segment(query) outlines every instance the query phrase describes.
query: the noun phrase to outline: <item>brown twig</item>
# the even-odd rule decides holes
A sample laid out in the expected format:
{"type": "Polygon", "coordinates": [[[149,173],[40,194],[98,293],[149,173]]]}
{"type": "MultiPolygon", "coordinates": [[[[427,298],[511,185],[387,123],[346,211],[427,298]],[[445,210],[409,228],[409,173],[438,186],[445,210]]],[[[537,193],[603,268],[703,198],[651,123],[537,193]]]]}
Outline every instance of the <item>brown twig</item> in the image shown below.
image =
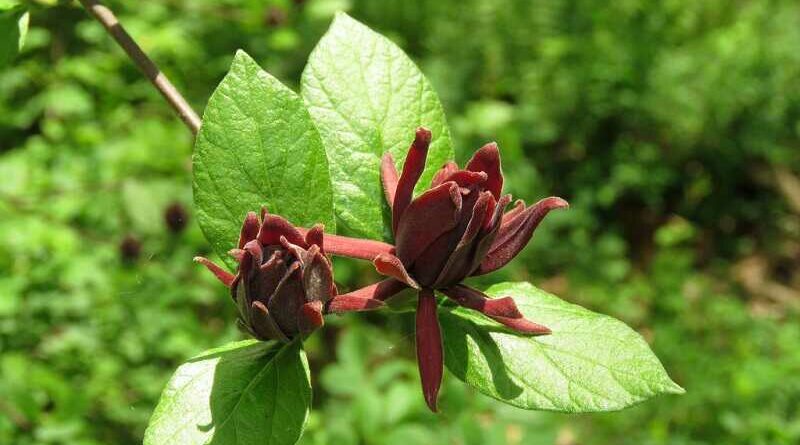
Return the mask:
{"type": "Polygon", "coordinates": [[[107,31],[134,62],[173,108],[192,133],[196,135],[200,127],[201,120],[188,103],[164,74],[158,68],[155,64],[143,51],[122,26],[111,10],[96,0],[79,0],[83,7],[87,10],[104,26],[107,31]]]}

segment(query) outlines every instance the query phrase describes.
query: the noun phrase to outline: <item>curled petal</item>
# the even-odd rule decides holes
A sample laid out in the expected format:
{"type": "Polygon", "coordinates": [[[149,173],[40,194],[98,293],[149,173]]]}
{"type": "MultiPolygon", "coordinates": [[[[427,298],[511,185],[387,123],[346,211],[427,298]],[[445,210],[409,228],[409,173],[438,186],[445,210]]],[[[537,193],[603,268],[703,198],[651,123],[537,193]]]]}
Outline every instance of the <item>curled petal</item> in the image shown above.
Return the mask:
{"type": "Polygon", "coordinates": [[[522,313],[520,313],[514,301],[511,297],[505,297],[494,299],[490,298],[481,292],[463,285],[458,285],[441,291],[462,306],[478,311],[498,322],[520,333],[532,335],[546,335],[552,333],[549,328],[526,319],[522,313]]]}
{"type": "Polygon", "coordinates": [[[416,348],[418,364],[424,397],[428,406],[433,412],[437,411],[438,394],[441,384],[443,372],[443,355],[441,335],[437,314],[437,303],[433,291],[428,289],[423,289],[419,293],[416,317],[416,348]]]}
{"type": "Polygon", "coordinates": [[[238,248],[241,249],[246,243],[255,239],[259,231],[260,222],[258,217],[255,212],[248,212],[243,223],[240,233],[238,244],[238,248]]]}
{"type": "Polygon", "coordinates": [[[534,231],[541,221],[551,210],[568,207],[568,203],[563,199],[556,197],[546,198],[527,208],[509,222],[504,221],[495,240],[475,274],[480,275],[491,272],[503,266],[513,259],[527,244],[532,236],[534,231]]]}
{"type": "Polygon", "coordinates": [[[511,210],[507,211],[503,216],[503,223],[506,224],[512,221],[524,211],[526,207],[524,201],[520,199],[515,201],[514,206],[511,210]]]}
{"type": "MultiPolygon", "coordinates": [[[[392,253],[394,250],[394,246],[378,241],[364,239],[352,238],[344,236],[328,234],[324,234],[325,251],[330,254],[360,259],[372,260],[382,253],[392,253]]],[[[301,233],[310,231],[309,229],[297,228],[301,233]]]]}
{"type": "Polygon", "coordinates": [[[302,305],[298,320],[298,329],[300,333],[306,335],[323,326],[324,322],[322,311],[323,305],[321,301],[312,301],[302,305]]]}
{"type": "Polygon", "coordinates": [[[324,254],[324,224],[316,224],[310,229],[306,232],[304,237],[306,245],[310,246],[314,245],[318,245],[320,249],[324,254]]]}
{"type": "Polygon", "coordinates": [[[234,280],[235,276],[216,264],[204,257],[196,256],[193,260],[198,263],[203,265],[220,281],[226,286],[230,288],[234,280]]]}
{"type": "Polygon", "coordinates": [[[419,289],[419,285],[417,283],[409,274],[399,258],[391,254],[383,253],[376,257],[373,261],[373,263],[376,269],[380,274],[394,278],[415,289],[419,289]]]}
{"type": "Polygon", "coordinates": [[[410,147],[404,163],[403,170],[398,181],[392,207],[393,232],[397,233],[399,222],[401,217],[408,206],[412,199],[414,188],[420,177],[424,169],[429,145],[431,140],[431,132],[425,128],[421,127],[416,130],[415,138],[410,147]]]}
{"type": "Polygon", "coordinates": [[[288,221],[284,218],[280,216],[270,214],[266,216],[258,234],[258,241],[265,245],[275,245],[280,244],[280,238],[285,237],[290,243],[306,248],[305,240],[301,233],[288,221]]]}
{"type": "Polygon", "coordinates": [[[456,163],[452,161],[449,161],[443,165],[441,169],[437,171],[431,183],[431,188],[435,187],[448,180],[449,177],[460,169],[456,163]]]}
{"type": "Polygon", "coordinates": [[[458,170],[450,175],[444,182],[451,181],[456,183],[463,188],[468,188],[474,185],[481,184],[487,180],[488,176],[484,171],[476,172],[465,170],[458,170]]]}
{"type": "Polygon", "coordinates": [[[388,151],[381,157],[381,176],[385,197],[390,209],[393,207],[398,181],[398,173],[396,169],[392,155],[388,151]]]}
{"type": "Polygon", "coordinates": [[[485,184],[486,189],[490,191],[496,199],[499,199],[502,190],[503,182],[503,177],[501,169],[500,157],[497,143],[491,142],[480,148],[473,156],[466,166],[466,170],[486,173],[488,177],[485,184]]]}
{"type": "Polygon", "coordinates": [[[452,229],[457,225],[462,203],[462,199],[458,185],[453,182],[447,182],[425,192],[411,203],[406,210],[397,228],[395,239],[397,251],[396,255],[407,265],[411,265],[422,252],[441,235],[452,229]]]}

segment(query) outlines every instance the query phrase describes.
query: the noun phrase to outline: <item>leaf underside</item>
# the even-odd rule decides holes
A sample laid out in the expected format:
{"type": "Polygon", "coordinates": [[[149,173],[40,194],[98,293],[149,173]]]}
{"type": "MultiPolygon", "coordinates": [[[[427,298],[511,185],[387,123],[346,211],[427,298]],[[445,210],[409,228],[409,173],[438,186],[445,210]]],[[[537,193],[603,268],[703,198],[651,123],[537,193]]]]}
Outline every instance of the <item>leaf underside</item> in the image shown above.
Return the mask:
{"type": "Polygon", "coordinates": [[[311,390],[308,364],[300,342],[296,341],[286,344],[272,342],[266,343],[249,340],[230,344],[206,352],[179,367],[164,390],[146,431],[144,445],[193,445],[206,444],[223,445],[278,444],[283,445],[294,444],[301,435],[308,417],[311,399],[311,390]]]}
{"type": "Polygon", "coordinates": [[[660,362],[640,335],[620,321],[563,301],[527,283],[503,283],[491,287],[486,293],[494,297],[512,296],[525,317],[552,329],[552,335],[537,337],[519,336],[477,313],[463,308],[443,307],[439,309],[444,339],[446,365],[454,375],[485,394],[512,405],[523,408],[575,413],[619,410],[663,393],[683,394],[684,390],[670,379],[660,362]]]}

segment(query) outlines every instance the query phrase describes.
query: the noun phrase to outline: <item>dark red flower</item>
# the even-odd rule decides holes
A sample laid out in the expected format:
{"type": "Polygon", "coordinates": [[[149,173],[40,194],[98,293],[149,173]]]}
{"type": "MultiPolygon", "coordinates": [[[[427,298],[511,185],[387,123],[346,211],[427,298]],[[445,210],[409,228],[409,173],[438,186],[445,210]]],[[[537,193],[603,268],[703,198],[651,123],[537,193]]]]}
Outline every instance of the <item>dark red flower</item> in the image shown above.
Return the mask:
{"type": "Polygon", "coordinates": [[[331,253],[372,260],[379,273],[388,276],[385,280],[346,295],[383,300],[409,287],[418,290],[418,307],[416,317],[416,346],[424,396],[430,408],[435,411],[443,370],[443,355],[434,289],[439,291],[460,305],[480,312],[513,330],[527,335],[542,335],[551,333],[549,329],[524,318],[510,297],[492,298],[461,283],[465,278],[489,273],[505,265],[521,251],[531,238],[535,229],[550,210],[569,206],[567,202],[557,197],[546,198],[529,207],[520,199],[506,212],[512,196],[501,195],[503,179],[498,148],[494,142],[479,148],[463,170],[453,162],[446,163],[436,174],[429,189],[414,199],[413,191],[424,170],[431,134],[427,129],[419,128],[405,160],[402,172],[399,176],[389,153],[382,158],[381,171],[385,195],[392,211],[392,226],[396,246],[378,242],[325,235],[331,253]]]}
{"type": "Polygon", "coordinates": [[[239,263],[237,274],[232,274],[203,257],[196,257],[196,261],[203,264],[230,289],[239,311],[239,324],[254,337],[260,340],[278,340],[286,342],[299,335],[306,335],[323,325],[323,313],[373,309],[383,306],[382,301],[351,296],[338,296],[334,282],[331,262],[325,255],[323,244],[323,229],[320,224],[302,233],[282,217],[268,214],[262,209],[261,222],[255,213],[249,212],[243,224],[237,248],[230,253],[239,263]]]}

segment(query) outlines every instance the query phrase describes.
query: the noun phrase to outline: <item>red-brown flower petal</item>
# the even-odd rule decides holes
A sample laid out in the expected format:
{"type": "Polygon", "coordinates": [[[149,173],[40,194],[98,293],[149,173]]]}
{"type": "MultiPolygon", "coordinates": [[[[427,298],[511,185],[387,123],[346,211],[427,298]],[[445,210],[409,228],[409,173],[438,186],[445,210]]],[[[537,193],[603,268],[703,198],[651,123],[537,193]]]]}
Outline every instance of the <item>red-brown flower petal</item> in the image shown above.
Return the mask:
{"type": "Polygon", "coordinates": [[[310,229],[306,232],[304,237],[306,245],[310,246],[314,245],[318,245],[320,249],[324,254],[324,224],[316,224],[310,229]]]}
{"type": "Polygon", "coordinates": [[[322,311],[323,305],[321,301],[312,301],[303,305],[301,308],[298,319],[298,329],[300,333],[306,335],[323,326],[324,322],[322,311]]]}
{"type": "Polygon", "coordinates": [[[267,306],[272,317],[284,333],[290,336],[297,332],[297,317],[300,307],[305,304],[301,265],[298,261],[289,265],[289,269],[269,299],[267,306]]]}
{"type": "Polygon", "coordinates": [[[316,300],[323,303],[328,301],[332,297],[333,283],[333,276],[332,269],[326,258],[317,250],[318,246],[314,245],[309,250],[311,256],[307,261],[304,267],[303,280],[305,291],[306,301],[316,300]]]}
{"type": "Polygon", "coordinates": [[[435,187],[446,181],[453,173],[459,171],[459,167],[456,163],[452,161],[448,161],[435,174],[431,183],[431,188],[435,187]]]}
{"type": "Polygon", "coordinates": [[[520,199],[515,201],[513,208],[505,213],[502,220],[503,224],[507,224],[513,220],[521,214],[526,208],[524,201],[520,199]]]}
{"type": "MultiPolygon", "coordinates": [[[[502,217],[504,211],[511,199],[511,195],[508,194],[501,197],[494,205],[492,217],[488,225],[484,224],[481,230],[475,251],[473,254],[473,262],[470,267],[473,275],[478,268],[493,244],[500,230],[502,217]]],[[[492,201],[489,203],[491,208],[492,201]]]]}
{"type": "Polygon", "coordinates": [[[551,329],[526,319],[522,313],[520,313],[512,297],[490,298],[481,292],[463,285],[458,285],[441,291],[462,306],[478,311],[498,322],[520,333],[532,335],[546,335],[551,333],[551,329]]]}
{"type": "Polygon", "coordinates": [[[383,301],[377,299],[354,296],[350,294],[344,294],[333,297],[326,305],[326,313],[344,313],[348,312],[374,310],[382,308],[384,305],[383,301]]]}
{"type": "Polygon", "coordinates": [[[248,212],[243,223],[240,233],[238,244],[238,248],[242,248],[246,243],[255,239],[259,231],[260,222],[258,217],[255,212],[248,212]]]}
{"type": "Polygon", "coordinates": [[[441,334],[437,314],[437,303],[433,291],[428,289],[424,289],[419,292],[418,301],[418,308],[416,314],[416,348],[418,364],[424,397],[428,406],[433,412],[437,412],[437,401],[443,373],[443,355],[441,334]]]}
{"type": "Polygon", "coordinates": [[[485,172],[476,172],[465,170],[458,170],[446,178],[444,182],[449,181],[456,182],[461,188],[469,188],[474,185],[481,184],[487,180],[488,176],[485,172]]]}
{"type": "Polygon", "coordinates": [[[235,276],[216,264],[204,257],[197,256],[192,260],[203,265],[220,281],[226,286],[230,288],[234,280],[235,276]]]}
{"type": "Polygon", "coordinates": [[[392,207],[393,223],[393,232],[396,234],[401,217],[412,200],[413,192],[414,188],[420,177],[424,169],[429,145],[431,140],[431,132],[425,128],[421,127],[416,130],[415,138],[410,147],[405,160],[402,173],[399,178],[392,207]]]}
{"type": "Polygon", "coordinates": [[[265,218],[258,234],[258,240],[264,245],[275,245],[280,244],[280,239],[283,235],[290,243],[303,247],[307,247],[303,236],[291,223],[281,216],[268,214],[265,218]]]}
{"type": "Polygon", "coordinates": [[[325,313],[337,313],[361,309],[349,309],[352,307],[362,307],[367,306],[367,310],[382,307],[377,303],[363,300],[374,300],[380,302],[389,298],[407,288],[405,284],[394,279],[390,278],[364,287],[348,293],[337,296],[331,299],[326,306],[325,313]]]}
{"type": "Polygon", "coordinates": [[[488,177],[485,184],[486,189],[490,191],[496,199],[499,199],[502,190],[503,180],[499,151],[496,143],[492,142],[480,148],[473,156],[466,166],[466,170],[473,171],[481,171],[486,173],[488,177]]]}
{"type": "Polygon", "coordinates": [[[245,324],[246,327],[252,327],[253,331],[257,338],[264,340],[276,339],[285,342],[289,341],[288,337],[283,333],[269,313],[266,305],[259,301],[254,301],[251,306],[251,321],[245,324]]]}
{"type": "Polygon", "coordinates": [[[399,258],[391,254],[384,253],[377,256],[373,261],[373,263],[378,273],[395,279],[402,282],[412,288],[419,289],[419,286],[415,280],[409,275],[402,262],[399,258]]]}
{"type": "Polygon", "coordinates": [[[446,233],[457,225],[461,209],[462,199],[458,185],[452,182],[447,182],[425,192],[411,203],[406,210],[395,233],[397,255],[407,266],[411,264],[442,234],[446,233]]]}
{"type": "Polygon", "coordinates": [[[504,222],[486,257],[481,263],[475,275],[482,275],[493,271],[503,266],[513,259],[527,244],[531,238],[534,231],[541,221],[551,210],[568,207],[568,203],[563,199],[556,197],[546,198],[527,208],[508,223],[504,222]]]}
{"type": "Polygon", "coordinates": [[[436,288],[442,287],[452,282],[461,280],[472,272],[471,268],[474,261],[473,256],[477,247],[474,242],[482,227],[486,212],[490,201],[495,200],[489,191],[483,191],[480,195],[472,209],[472,215],[464,232],[456,247],[450,255],[445,265],[437,279],[433,287],[436,288]]]}
{"type": "Polygon", "coordinates": [[[398,183],[398,173],[396,169],[392,155],[388,151],[381,157],[381,176],[385,197],[390,209],[393,208],[396,190],[398,183]]]}

